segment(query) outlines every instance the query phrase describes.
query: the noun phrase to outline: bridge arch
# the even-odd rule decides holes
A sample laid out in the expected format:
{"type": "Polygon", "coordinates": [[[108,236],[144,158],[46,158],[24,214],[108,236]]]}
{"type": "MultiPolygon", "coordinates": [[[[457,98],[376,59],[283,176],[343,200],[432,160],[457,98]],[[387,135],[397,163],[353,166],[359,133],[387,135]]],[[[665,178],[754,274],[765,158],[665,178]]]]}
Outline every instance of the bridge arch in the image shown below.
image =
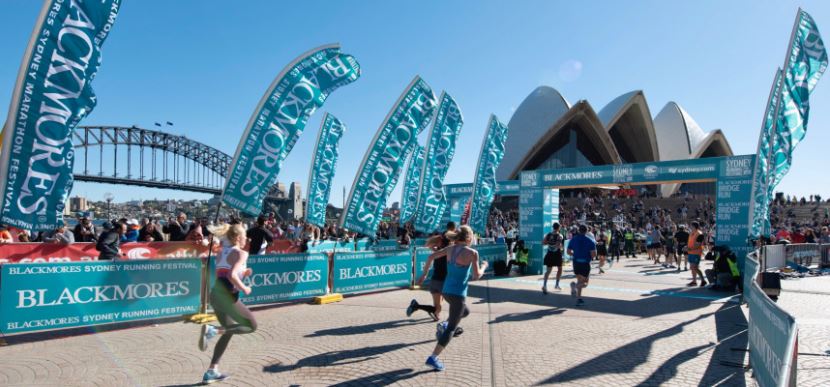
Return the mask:
{"type": "Polygon", "coordinates": [[[75,170],[74,177],[76,181],[96,182],[184,190],[213,194],[221,193],[232,157],[217,149],[186,137],[138,127],[104,126],[77,126],[72,136],[72,142],[75,149],[75,170]],[[93,163],[90,163],[90,150],[98,149],[98,155],[92,154],[93,163]],[[104,164],[113,169],[105,172],[104,164]]]}

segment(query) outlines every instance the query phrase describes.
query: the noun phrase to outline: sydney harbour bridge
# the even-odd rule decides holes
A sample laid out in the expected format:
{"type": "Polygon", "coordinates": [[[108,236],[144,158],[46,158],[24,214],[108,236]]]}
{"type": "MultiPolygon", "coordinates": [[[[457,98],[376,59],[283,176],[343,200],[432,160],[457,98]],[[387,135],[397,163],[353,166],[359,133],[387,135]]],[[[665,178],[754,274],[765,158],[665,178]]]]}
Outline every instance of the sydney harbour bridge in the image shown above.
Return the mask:
{"type": "Polygon", "coordinates": [[[232,156],[209,146],[183,136],[135,127],[93,126],[80,126],[75,129],[72,140],[75,151],[74,177],[76,181],[93,182],[173,189],[213,194],[219,194],[224,186],[225,179],[232,156]]]}

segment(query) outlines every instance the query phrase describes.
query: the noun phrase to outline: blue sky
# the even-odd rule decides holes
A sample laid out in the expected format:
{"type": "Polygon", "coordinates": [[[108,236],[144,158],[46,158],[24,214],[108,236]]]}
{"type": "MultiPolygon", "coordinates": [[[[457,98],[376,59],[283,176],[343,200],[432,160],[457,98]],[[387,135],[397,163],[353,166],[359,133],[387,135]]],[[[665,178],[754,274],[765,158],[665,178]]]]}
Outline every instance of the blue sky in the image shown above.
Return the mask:
{"type": "MultiPolygon", "coordinates": [[[[332,112],[347,125],[331,201],[340,206],[343,186],[350,186],[368,143],[399,94],[415,74],[420,74],[437,92],[446,89],[458,102],[466,119],[447,183],[472,182],[482,136],[490,112],[507,122],[517,106],[535,87],[546,84],[559,90],[571,102],[586,98],[597,111],[618,95],[637,89],[643,89],[653,116],[672,100],[684,107],[705,130],[723,129],[736,154],[754,153],[765,105],[775,68],[782,65],[797,7],[807,9],[830,40],[830,2],[822,1],[406,1],[200,1],[126,0],[114,29],[103,48],[103,65],[93,85],[99,98],[98,106],[82,124],[153,127],[154,122],[173,121],[172,133],[182,134],[232,154],[255,106],[279,71],[299,54],[322,44],[338,42],[362,64],[363,76],[356,82],[336,91],[310,121],[302,137],[285,162],[280,181],[306,183],[310,160],[323,111],[332,112]]],[[[806,140],[796,150],[793,168],[780,187],[787,193],[830,195],[830,179],[822,178],[830,120],[830,80],[822,80],[811,97],[812,112],[806,140]]],[[[0,107],[8,106],[16,75],[41,2],[32,0],[2,0],[0,14],[6,16],[0,27],[0,107]]],[[[206,198],[199,194],[145,188],[77,183],[73,193],[100,200],[105,192],[113,192],[118,200],[161,198],[206,198]]],[[[389,202],[400,200],[398,187],[389,202]]]]}

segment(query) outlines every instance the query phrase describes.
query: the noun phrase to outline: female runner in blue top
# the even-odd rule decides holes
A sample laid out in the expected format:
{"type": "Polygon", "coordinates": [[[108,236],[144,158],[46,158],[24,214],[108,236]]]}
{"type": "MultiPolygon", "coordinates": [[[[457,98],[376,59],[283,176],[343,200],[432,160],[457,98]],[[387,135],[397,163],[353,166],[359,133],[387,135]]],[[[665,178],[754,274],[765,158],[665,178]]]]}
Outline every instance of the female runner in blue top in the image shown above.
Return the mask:
{"type": "Polygon", "coordinates": [[[481,278],[488,265],[486,261],[479,263],[479,256],[477,251],[469,247],[473,237],[473,230],[468,226],[462,226],[456,236],[455,244],[430,255],[424,267],[424,272],[428,271],[434,259],[447,256],[447,274],[445,279],[442,293],[445,300],[449,303],[450,307],[448,320],[438,324],[436,335],[438,342],[431,356],[427,359],[426,364],[437,371],[442,371],[445,365],[437,358],[450,341],[461,319],[469,315],[469,310],[465,304],[469,279],[472,270],[472,281],[481,278]]]}

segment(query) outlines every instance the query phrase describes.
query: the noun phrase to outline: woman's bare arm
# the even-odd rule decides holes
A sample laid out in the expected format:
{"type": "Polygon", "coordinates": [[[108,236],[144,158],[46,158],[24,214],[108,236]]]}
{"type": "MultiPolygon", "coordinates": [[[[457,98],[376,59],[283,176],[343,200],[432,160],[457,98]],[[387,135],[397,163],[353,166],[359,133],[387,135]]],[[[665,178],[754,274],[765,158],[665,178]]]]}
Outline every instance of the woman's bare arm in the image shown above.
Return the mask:
{"type": "Polygon", "coordinates": [[[251,294],[251,288],[247,286],[242,282],[242,277],[248,272],[243,267],[243,263],[246,258],[248,253],[240,250],[235,250],[229,254],[228,261],[232,264],[231,273],[228,280],[238,289],[247,295],[251,294]]]}
{"type": "Polygon", "coordinates": [[[487,261],[482,261],[484,262],[479,263],[479,255],[477,251],[471,250],[474,257],[472,262],[473,274],[472,280],[477,280],[481,278],[489,265],[487,261]]]}

